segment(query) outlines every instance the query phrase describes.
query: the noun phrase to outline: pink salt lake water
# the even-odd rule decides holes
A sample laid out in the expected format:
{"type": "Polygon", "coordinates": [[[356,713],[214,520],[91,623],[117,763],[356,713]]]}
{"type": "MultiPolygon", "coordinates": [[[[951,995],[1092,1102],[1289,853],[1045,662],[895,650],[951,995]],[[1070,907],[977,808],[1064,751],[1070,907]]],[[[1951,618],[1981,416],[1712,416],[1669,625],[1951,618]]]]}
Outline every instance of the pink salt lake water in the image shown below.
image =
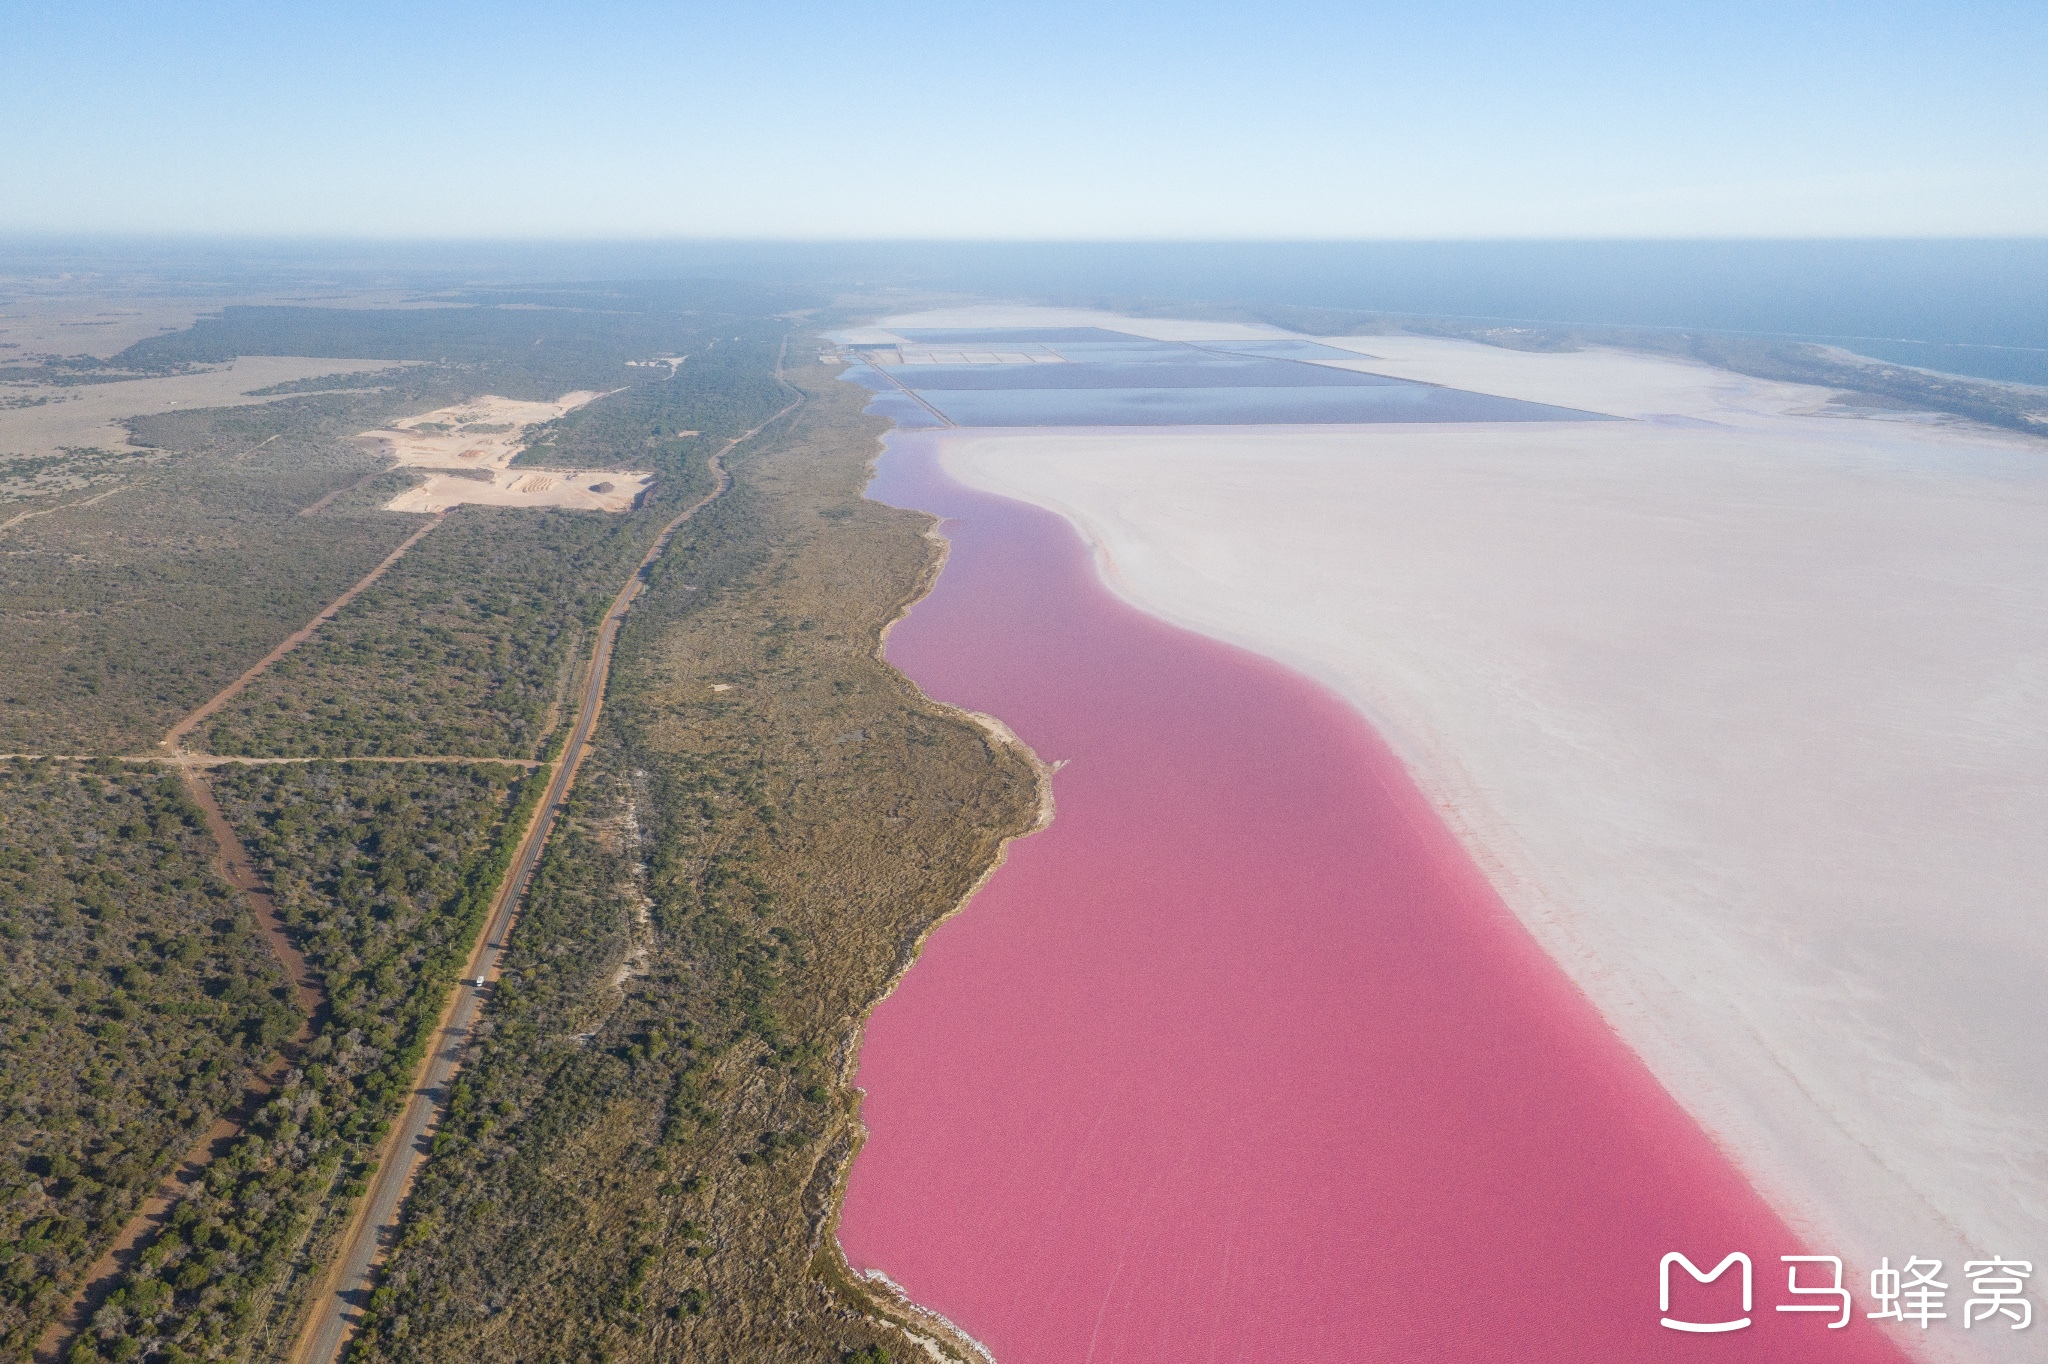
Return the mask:
{"type": "MultiPolygon", "coordinates": [[[[1209,1361],[1899,1361],[1874,1324],[1773,1312],[1787,1297],[1780,1257],[1803,1247],[1525,934],[1373,731],[1336,696],[1276,664],[1144,616],[1105,590],[1079,537],[1054,514],[959,487],[937,468],[942,433],[896,433],[870,495],[942,516],[953,551],[934,591],[889,635],[888,657],[935,698],[999,717],[1059,771],[1051,828],[1011,845],[1008,862],[963,912],[943,926],[869,1025],[858,1069],[869,1136],[853,1167],[839,1237],[855,1268],[880,1270],[987,1346],[1002,1364],[1205,1364],[1209,1361]],[[1657,1263],[1671,1249],[1706,1267],[1741,1249],[1757,1267],[1755,1325],[1724,1336],[1683,1335],[1658,1325],[1657,1263]]],[[[1738,1315],[1732,1273],[1707,1290],[1682,1275],[1674,1310],[1708,1321],[1738,1315]]]]}

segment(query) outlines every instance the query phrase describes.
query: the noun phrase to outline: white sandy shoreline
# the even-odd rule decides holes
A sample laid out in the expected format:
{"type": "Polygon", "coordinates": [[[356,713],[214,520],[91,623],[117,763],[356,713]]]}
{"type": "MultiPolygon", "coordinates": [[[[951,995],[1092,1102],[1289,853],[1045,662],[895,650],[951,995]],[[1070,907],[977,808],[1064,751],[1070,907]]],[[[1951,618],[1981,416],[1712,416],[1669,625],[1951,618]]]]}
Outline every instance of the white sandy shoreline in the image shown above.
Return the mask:
{"type": "MultiPolygon", "coordinates": [[[[1858,1263],[2048,1256],[2048,933],[2036,885],[2048,852],[2048,445],[1949,422],[1844,418],[1821,391],[1614,352],[1535,356],[1431,338],[1348,339],[1379,372],[1637,418],[1630,423],[945,433],[946,466],[963,482],[1061,512],[1094,544],[1108,584],[1140,609],[1288,663],[1351,699],[1385,734],[1517,913],[1614,1026],[1804,1236],[1858,1263]]],[[[2023,1358],[2034,1332],[2002,1336],[1954,1324],[1914,1345],[1934,1357],[2023,1358]]],[[[1081,314],[923,318],[902,325],[1086,325],[1081,314]]]]}

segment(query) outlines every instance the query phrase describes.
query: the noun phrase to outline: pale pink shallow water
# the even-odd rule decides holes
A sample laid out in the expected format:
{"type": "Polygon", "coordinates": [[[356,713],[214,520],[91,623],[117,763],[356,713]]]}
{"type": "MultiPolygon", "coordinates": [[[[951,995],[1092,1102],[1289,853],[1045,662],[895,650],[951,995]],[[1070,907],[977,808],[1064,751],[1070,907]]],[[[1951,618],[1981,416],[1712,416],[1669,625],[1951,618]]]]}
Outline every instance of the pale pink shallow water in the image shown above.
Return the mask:
{"type": "MultiPolygon", "coordinates": [[[[1011,845],[1009,862],[964,912],[942,927],[868,1028],[858,1074],[870,1136],[852,1170],[839,1238],[856,1268],[878,1268],[988,1346],[1002,1364],[1196,1364],[1208,1361],[1415,1361],[1900,1360],[1870,1322],[1830,1332],[1819,1317],[1775,1314],[1796,1240],[1527,936],[1367,724],[1328,691],[1268,661],[1154,620],[1111,596],[1074,531],[1053,514],[959,487],[936,469],[937,433],[897,433],[870,494],[944,516],[953,552],[934,592],[889,636],[888,657],[935,697],[1000,717],[1060,771],[1051,829],[1011,845]],[[1739,1248],[1757,1262],[1756,1325],[1728,1336],[1685,1336],[1658,1326],[1657,1261],[1674,1249],[1707,1266],[1739,1248]]],[[[1697,1289],[1682,1299],[1708,1318],[1727,1298],[1697,1289]]]]}

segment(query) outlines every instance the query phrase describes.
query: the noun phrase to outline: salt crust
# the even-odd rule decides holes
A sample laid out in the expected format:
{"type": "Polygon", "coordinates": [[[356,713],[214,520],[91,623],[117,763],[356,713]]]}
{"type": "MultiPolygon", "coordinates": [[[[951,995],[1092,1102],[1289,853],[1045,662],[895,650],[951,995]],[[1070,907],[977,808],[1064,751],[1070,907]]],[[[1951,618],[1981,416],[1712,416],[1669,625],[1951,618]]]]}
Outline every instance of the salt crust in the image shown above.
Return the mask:
{"type": "MultiPolygon", "coordinates": [[[[1627,423],[1130,429],[946,435],[946,467],[966,483],[1060,511],[1088,538],[1111,587],[1140,609],[1294,665],[1347,697],[1378,725],[1524,923],[1659,1077],[1812,1245],[1863,1266],[1919,1254],[1947,1262],[1952,1320],[1909,1344],[1927,1358],[2019,1359],[2037,1331],[1961,1330],[1962,1261],[1993,1255],[2048,1260],[2048,934],[2038,886],[2048,858],[2048,443],[1941,419],[1847,415],[1829,392],[1624,352],[1533,353],[1407,336],[1327,339],[1376,372],[1638,419],[1627,423]]],[[[1281,332],[1017,307],[926,313],[885,327],[1107,326],[1160,339],[1239,339],[1281,332]]]]}

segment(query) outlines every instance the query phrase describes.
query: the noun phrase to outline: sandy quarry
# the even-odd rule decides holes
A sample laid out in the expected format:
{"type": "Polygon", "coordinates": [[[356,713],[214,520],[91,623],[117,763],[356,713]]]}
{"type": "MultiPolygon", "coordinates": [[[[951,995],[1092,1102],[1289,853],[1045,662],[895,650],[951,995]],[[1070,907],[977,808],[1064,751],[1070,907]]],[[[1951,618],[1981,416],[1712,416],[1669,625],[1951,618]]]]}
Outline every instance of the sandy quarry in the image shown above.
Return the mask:
{"type": "Polygon", "coordinates": [[[653,482],[653,474],[594,470],[524,469],[494,472],[486,482],[459,475],[429,474],[424,481],[387,502],[385,509],[410,512],[442,511],[463,504],[534,508],[547,507],[610,512],[625,512],[653,482]]]}
{"type": "MultiPolygon", "coordinates": [[[[2048,856],[2048,444],[1937,418],[1855,416],[1832,393],[1608,351],[1541,356],[1446,340],[1374,336],[1337,343],[1374,355],[1380,372],[1640,419],[1625,423],[1082,431],[950,436],[949,468],[966,482],[1060,510],[1088,535],[1114,588],[1144,609],[1298,666],[1350,698],[1385,732],[1516,912],[1658,1075],[1816,1245],[1864,1266],[1919,1254],[1950,1265],[1994,1254],[2048,1262],[2048,926],[2039,887],[2048,856]]],[[[2040,1332],[1968,1331],[1953,1319],[1915,1343],[1931,1357],[2019,1359],[2040,1332]]],[[[896,319],[899,326],[1101,325],[1102,315],[1017,311],[896,319]]],[[[1146,320],[1109,324],[1176,338],[1247,330],[1146,320]]]]}
{"type": "Polygon", "coordinates": [[[366,432],[357,437],[399,465],[440,469],[504,469],[523,447],[527,428],[558,418],[604,395],[594,391],[575,391],[553,402],[526,401],[488,395],[399,421],[390,427],[366,432]]]}
{"type": "Polygon", "coordinates": [[[575,391],[553,402],[526,401],[488,395],[401,421],[390,427],[364,433],[358,438],[399,466],[429,470],[423,481],[385,504],[388,510],[412,512],[442,511],[464,503],[508,507],[551,507],[612,512],[626,511],[654,479],[646,472],[509,467],[531,427],[560,417],[604,395],[593,391],[575,391]]]}

